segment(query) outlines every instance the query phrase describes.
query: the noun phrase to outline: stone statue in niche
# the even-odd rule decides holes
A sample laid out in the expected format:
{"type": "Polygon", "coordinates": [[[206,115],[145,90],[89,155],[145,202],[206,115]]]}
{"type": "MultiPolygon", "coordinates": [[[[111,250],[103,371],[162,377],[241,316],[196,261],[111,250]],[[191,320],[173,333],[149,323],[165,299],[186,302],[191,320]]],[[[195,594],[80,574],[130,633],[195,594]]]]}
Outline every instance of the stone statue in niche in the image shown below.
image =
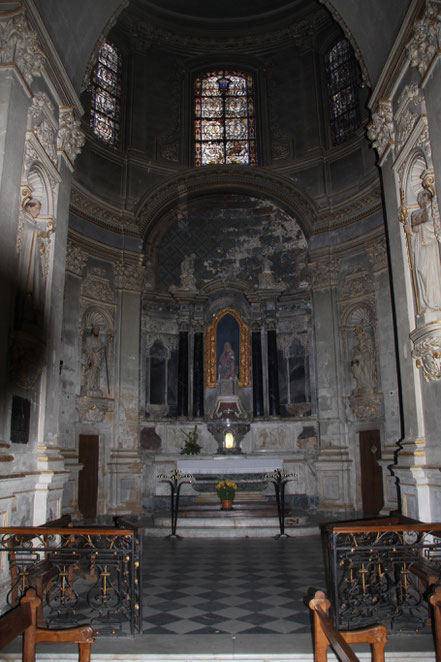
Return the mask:
{"type": "Polygon", "coordinates": [[[432,193],[426,189],[418,192],[417,201],[420,208],[411,213],[411,227],[407,222],[403,227],[410,237],[414,270],[421,313],[428,309],[441,310],[441,272],[440,249],[439,244],[440,240],[435,231],[432,204],[432,193]]]}
{"type": "Polygon", "coordinates": [[[95,395],[102,396],[103,394],[101,387],[101,373],[103,365],[105,366],[107,385],[107,389],[109,392],[108,366],[107,363],[107,343],[101,341],[99,336],[100,332],[100,327],[93,327],[86,338],[85,345],[86,363],[84,371],[85,387],[87,395],[95,395]]]}
{"type": "Polygon", "coordinates": [[[195,254],[191,254],[190,256],[186,256],[181,264],[181,289],[192,290],[196,289],[196,280],[194,274],[195,254]]]}
{"type": "Polygon", "coordinates": [[[49,264],[49,246],[50,238],[55,230],[53,222],[38,218],[41,211],[41,201],[31,197],[25,203],[20,218],[20,223],[17,247],[19,254],[20,285],[25,298],[25,306],[37,311],[43,312],[44,302],[45,280],[47,276],[49,264]]]}
{"type": "Polygon", "coordinates": [[[287,286],[281,281],[277,283],[275,282],[272,268],[272,264],[270,260],[267,256],[262,256],[262,272],[258,276],[258,289],[283,289],[287,286]]]}
{"type": "Polygon", "coordinates": [[[360,326],[354,327],[354,344],[352,349],[351,362],[351,368],[356,384],[353,394],[366,394],[375,393],[377,384],[375,361],[375,353],[374,344],[371,336],[360,326]]]}
{"type": "Polygon", "coordinates": [[[225,342],[223,352],[220,357],[219,361],[218,370],[218,380],[234,380],[236,376],[236,367],[235,354],[233,350],[230,342],[225,342]]]}

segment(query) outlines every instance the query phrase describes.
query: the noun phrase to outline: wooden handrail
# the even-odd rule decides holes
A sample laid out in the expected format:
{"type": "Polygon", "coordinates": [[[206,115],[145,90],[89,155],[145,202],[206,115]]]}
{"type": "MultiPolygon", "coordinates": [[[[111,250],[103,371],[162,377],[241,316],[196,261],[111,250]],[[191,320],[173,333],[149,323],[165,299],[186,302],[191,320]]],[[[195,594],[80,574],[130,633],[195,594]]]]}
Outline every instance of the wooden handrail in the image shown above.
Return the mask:
{"type": "Polygon", "coordinates": [[[394,531],[398,532],[417,531],[424,531],[436,533],[441,532],[441,523],[423,523],[407,524],[397,523],[385,525],[382,525],[378,523],[365,525],[354,522],[355,523],[347,524],[329,525],[329,531],[335,534],[342,533],[368,533],[387,532],[394,531]]]}
{"type": "Polygon", "coordinates": [[[44,526],[38,527],[0,527],[0,536],[7,535],[27,536],[30,535],[37,537],[47,535],[63,535],[67,536],[78,535],[88,535],[121,536],[125,535],[129,536],[133,536],[135,529],[108,527],[92,527],[94,528],[79,527],[55,528],[44,526]]]}

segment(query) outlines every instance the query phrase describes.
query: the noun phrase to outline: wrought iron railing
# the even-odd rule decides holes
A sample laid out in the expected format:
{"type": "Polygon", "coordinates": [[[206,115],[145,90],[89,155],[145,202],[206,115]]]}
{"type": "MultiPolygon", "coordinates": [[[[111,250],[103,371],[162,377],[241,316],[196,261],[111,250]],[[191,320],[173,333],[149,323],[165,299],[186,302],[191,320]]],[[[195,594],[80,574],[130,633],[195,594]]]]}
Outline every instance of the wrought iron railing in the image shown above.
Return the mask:
{"type": "Polygon", "coordinates": [[[386,519],[368,524],[356,523],[329,525],[325,529],[327,560],[328,591],[332,607],[335,626],[339,629],[353,629],[379,622],[387,625],[389,629],[412,631],[424,630],[428,620],[428,606],[425,595],[430,583],[436,582],[441,572],[441,524],[401,523],[399,519],[386,519]]]}
{"type": "Polygon", "coordinates": [[[141,632],[142,614],[142,539],[136,528],[70,528],[28,527],[14,528],[0,528],[0,552],[6,562],[1,565],[9,568],[12,583],[7,598],[9,606],[15,606],[21,596],[29,586],[34,586],[44,602],[41,616],[49,626],[66,627],[89,623],[95,628],[97,635],[132,635],[141,632]]]}

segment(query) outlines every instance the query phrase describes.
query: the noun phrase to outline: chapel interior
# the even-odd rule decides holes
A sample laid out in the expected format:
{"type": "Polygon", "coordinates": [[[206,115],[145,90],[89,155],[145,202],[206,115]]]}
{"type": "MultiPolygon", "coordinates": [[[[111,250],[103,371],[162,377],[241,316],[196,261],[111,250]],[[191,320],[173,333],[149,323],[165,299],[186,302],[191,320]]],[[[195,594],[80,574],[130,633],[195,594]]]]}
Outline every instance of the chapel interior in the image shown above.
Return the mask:
{"type": "Polygon", "coordinates": [[[213,498],[215,482],[226,477],[238,482],[238,499],[274,504],[274,491],[265,476],[279,470],[290,477],[284,497],[294,523],[400,514],[426,522],[441,521],[441,446],[439,418],[441,387],[441,230],[437,189],[441,170],[440,65],[440,0],[224,0],[220,3],[171,0],[1,0],[2,48],[0,52],[0,202],[2,230],[0,349],[0,526],[35,526],[69,513],[75,521],[110,522],[114,516],[153,521],[169,508],[169,487],[163,476],[192,474],[194,482],[182,486],[181,505],[195,509],[213,498]],[[184,449],[192,439],[200,452],[184,449]]]}

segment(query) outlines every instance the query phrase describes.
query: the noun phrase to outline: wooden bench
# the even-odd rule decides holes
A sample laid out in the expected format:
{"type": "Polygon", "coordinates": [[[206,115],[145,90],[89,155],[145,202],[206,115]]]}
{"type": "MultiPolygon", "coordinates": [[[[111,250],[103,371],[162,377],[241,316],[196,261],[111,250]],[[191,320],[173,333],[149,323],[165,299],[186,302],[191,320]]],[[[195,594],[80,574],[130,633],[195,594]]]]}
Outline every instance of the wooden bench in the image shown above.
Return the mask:
{"type": "Polygon", "coordinates": [[[62,642],[77,643],[79,647],[79,662],[90,662],[90,648],[94,640],[94,631],[92,627],[87,625],[66,629],[44,629],[37,626],[37,611],[40,606],[41,602],[34,589],[30,587],[21,599],[19,605],[5,614],[0,619],[0,650],[10,643],[18,636],[23,635],[22,662],[35,662],[36,650],[36,644],[43,642],[62,642]]]}
{"type": "MultiPolygon", "coordinates": [[[[20,596],[28,586],[34,589],[41,600],[37,612],[37,624],[42,627],[45,623],[43,617],[43,606],[46,594],[51,584],[52,580],[56,578],[58,574],[58,569],[46,558],[33,564],[32,569],[23,576],[20,567],[17,563],[17,556],[21,553],[16,551],[12,551],[8,554],[11,582],[11,606],[18,605],[20,596]]],[[[72,523],[70,515],[66,515],[62,517],[48,522],[38,528],[60,528],[71,527],[72,523]]],[[[17,542],[22,545],[35,539],[35,534],[21,535],[10,539],[10,547],[16,546],[17,542]]],[[[47,544],[49,536],[45,534],[44,538],[47,544]]]]}
{"type": "Polygon", "coordinates": [[[330,605],[323,592],[317,591],[313,599],[308,604],[314,615],[314,662],[327,662],[327,648],[331,647],[341,662],[359,662],[359,658],[352,651],[349,644],[370,644],[372,649],[372,656],[373,662],[384,662],[384,649],[387,642],[387,631],[384,625],[379,625],[352,631],[340,631],[336,629],[327,615],[330,605]]]}

